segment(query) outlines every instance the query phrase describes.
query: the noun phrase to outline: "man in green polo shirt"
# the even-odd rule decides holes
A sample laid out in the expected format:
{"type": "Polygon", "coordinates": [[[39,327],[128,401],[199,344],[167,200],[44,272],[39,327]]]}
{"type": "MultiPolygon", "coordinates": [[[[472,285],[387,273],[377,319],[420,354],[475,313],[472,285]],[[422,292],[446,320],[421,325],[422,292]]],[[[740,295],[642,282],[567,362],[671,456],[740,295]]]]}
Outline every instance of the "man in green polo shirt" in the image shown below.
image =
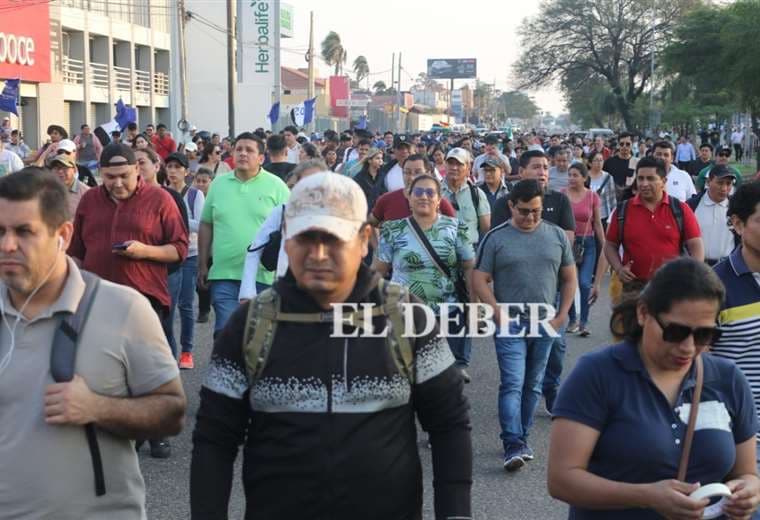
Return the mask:
{"type": "Polygon", "coordinates": [[[469,182],[468,178],[470,173],[471,157],[468,151],[462,148],[452,148],[446,156],[446,179],[441,183],[442,195],[450,201],[456,212],[458,220],[467,226],[468,241],[477,249],[480,236],[484,235],[490,228],[491,209],[487,198],[484,192],[469,182]]]}
{"type": "Polygon", "coordinates": [[[728,164],[731,156],[731,148],[727,146],[717,147],[715,154],[715,163],[707,166],[700,171],[695,181],[695,185],[698,192],[700,192],[705,189],[706,182],[709,176],[709,173],[712,168],[719,165],[726,166],[732,173],[735,177],[736,181],[734,185],[738,187],[741,183],[742,177],[738,169],[728,164]]]}
{"type": "MultiPolygon", "coordinates": [[[[265,145],[261,139],[248,131],[237,136],[234,149],[235,171],[218,175],[210,186],[203,210],[198,237],[198,282],[201,287],[209,286],[211,298],[215,313],[214,335],[218,334],[237,307],[240,284],[247,248],[264,221],[275,207],[285,203],[289,197],[289,191],[286,185],[279,177],[266,171],[261,167],[265,156],[265,145]],[[213,256],[213,264],[209,270],[208,259],[213,256]]],[[[261,291],[273,283],[274,273],[261,268],[256,277],[257,290],[261,291]]]]}

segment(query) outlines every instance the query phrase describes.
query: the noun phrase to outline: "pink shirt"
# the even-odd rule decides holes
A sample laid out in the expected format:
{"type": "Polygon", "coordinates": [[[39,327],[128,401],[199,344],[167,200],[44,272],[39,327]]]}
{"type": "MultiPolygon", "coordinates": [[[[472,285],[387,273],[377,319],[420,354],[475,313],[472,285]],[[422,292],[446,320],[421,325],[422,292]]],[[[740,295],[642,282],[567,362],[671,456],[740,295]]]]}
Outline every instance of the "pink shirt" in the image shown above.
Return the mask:
{"type": "MultiPolygon", "coordinates": [[[[600,198],[594,190],[587,189],[586,196],[580,202],[576,203],[569,197],[576,224],[575,235],[585,237],[594,235],[593,208],[599,208],[601,203],[600,198]]],[[[566,195],[568,190],[562,190],[566,195]]]]}

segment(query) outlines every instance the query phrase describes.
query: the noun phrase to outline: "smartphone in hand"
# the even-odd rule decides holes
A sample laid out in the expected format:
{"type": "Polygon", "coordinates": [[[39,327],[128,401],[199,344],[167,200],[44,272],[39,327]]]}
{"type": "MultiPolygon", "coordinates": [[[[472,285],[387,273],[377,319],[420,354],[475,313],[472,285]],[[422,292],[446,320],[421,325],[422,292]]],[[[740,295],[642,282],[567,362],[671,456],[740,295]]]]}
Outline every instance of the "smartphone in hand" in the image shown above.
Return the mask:
{"type": "Polygon", "coordinates": [[[112,245],[112,250],[121,251],[122,251],[126,250],[129,246],[129,244],[124,242],[125,243],[117,243],[112,245]]]}

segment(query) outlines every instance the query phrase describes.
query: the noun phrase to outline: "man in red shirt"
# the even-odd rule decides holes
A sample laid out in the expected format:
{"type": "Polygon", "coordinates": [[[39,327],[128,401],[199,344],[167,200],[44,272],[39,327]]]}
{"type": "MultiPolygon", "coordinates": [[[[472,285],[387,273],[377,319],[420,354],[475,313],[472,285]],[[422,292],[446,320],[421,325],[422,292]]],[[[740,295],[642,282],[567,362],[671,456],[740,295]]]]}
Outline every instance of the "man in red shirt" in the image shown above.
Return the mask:
{"type": "Polygon", "coordinates": [[[176,152],[177,148],[176,143],[168,133],[167,128],[165,124],[159,124],[157,127],[157,133],[152,135],[151,139],[152,145],[158,155],[164,160],[172,153],[176,152]]]}
{"type": "MultiPolygon", "coordinates": [[[[411,216],[411,211],[408,200],[408,188],[413,180],[420,175],[434,175],[432,165],[424,154],[415,154],[408,157],[404,163],[402,172],[405,188],[386,193],[378,198],[369,216],[369,222],[374,226],[379,226],[383,221],[401,219],[411,216]]],[[[440,209],[441,214],[451,217],[456,218],[456,213],[452,205],[446,198],[441,198],[440,209]]]]}
{"type": "Polygon", "coordinates": [[[138,173],[134,152],[126,144],[111,144],[104,148],[100,162],[103,184],[96,189],[92,189],[83,195],[77,208],[74,221],[74,234],[67,254],[79,261],[83,268],[113,282],[129,286],[146,296],[159,315],[168,310],[170,305],[167,278],[167,264],[184,261],[188,250],[188,233],[176,204],[169,194],[159,187],[147,184],[138,173]]]}
{"type": "Polygon", "coordinates": [[[608,261],[622,282],[624,293],[637,292],[653,275],[656,270],[665,262],[680,255],[684,244],[691,257],[700,261],[704,261],[704,248],[698,223],[694,214],[688,205],[679,201],[675,201],[680,207],[683,218],[683,229],[680,230],[671,207],[671,201],[665,190],[666,180],[665,163],[657,159],[646,157],[638,162],[636,172],[637,195],[627,201],[624,216],[624,229],[621,235],[617,214],[621,207],[615,210],[609,219],[604,252],[608,261]],[[623,256],[622,261],[619,255],[622,236],[623,256]]]}

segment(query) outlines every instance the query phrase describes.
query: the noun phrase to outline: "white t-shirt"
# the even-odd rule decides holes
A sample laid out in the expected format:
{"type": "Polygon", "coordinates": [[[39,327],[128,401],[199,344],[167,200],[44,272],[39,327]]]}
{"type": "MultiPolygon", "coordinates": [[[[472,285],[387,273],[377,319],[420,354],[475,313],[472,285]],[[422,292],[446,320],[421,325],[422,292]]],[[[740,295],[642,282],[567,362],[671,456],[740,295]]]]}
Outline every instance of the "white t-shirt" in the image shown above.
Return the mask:
{"type": "Polygon", "coordinates": [[[667,175],[666,190],[669,196],[675,197],[684,202],[697,193],[691,177],[688,173],[672,165],[671,168],[667,175]]]}
{"type": "Polygon", "coordinates": [[[708,193],[705,193],[695,211],[695,215],[699,224],[705,251],[705,259],[717,260],[728,256],[734,248],[734,237],[728,226],[727,221],[728,199],[720,203],[713,202],[708,193]]]}
{"type": "Polygon", "coordinates": [[[733,132],[731,136],[731,140],[732,144],[741,144],[744,138],[744,136],[742,132],[738,131],[734,132],[733,132]]]}
{"type": "Polygon", "coordinates": [[[288,148],[288,162],[295,164],[299,164],[300,160],[300,152],[301,148],[299,144],[297,144],[292,148],[288,148]]]}
{"type": "Polygon", "coordinates": [[[387,174],[385,179],[386,187],[387,191],[389,192],[404,188],[403,173],[401,166],[397,163],[389,170],[387,174]]]}
{"type": "Polygon", "coordinates": [[[9,150],[5,150],[0,151],[0,176],[5,175],[19,171],[24,168],[23,162],[17,154],[9,150]]]}

